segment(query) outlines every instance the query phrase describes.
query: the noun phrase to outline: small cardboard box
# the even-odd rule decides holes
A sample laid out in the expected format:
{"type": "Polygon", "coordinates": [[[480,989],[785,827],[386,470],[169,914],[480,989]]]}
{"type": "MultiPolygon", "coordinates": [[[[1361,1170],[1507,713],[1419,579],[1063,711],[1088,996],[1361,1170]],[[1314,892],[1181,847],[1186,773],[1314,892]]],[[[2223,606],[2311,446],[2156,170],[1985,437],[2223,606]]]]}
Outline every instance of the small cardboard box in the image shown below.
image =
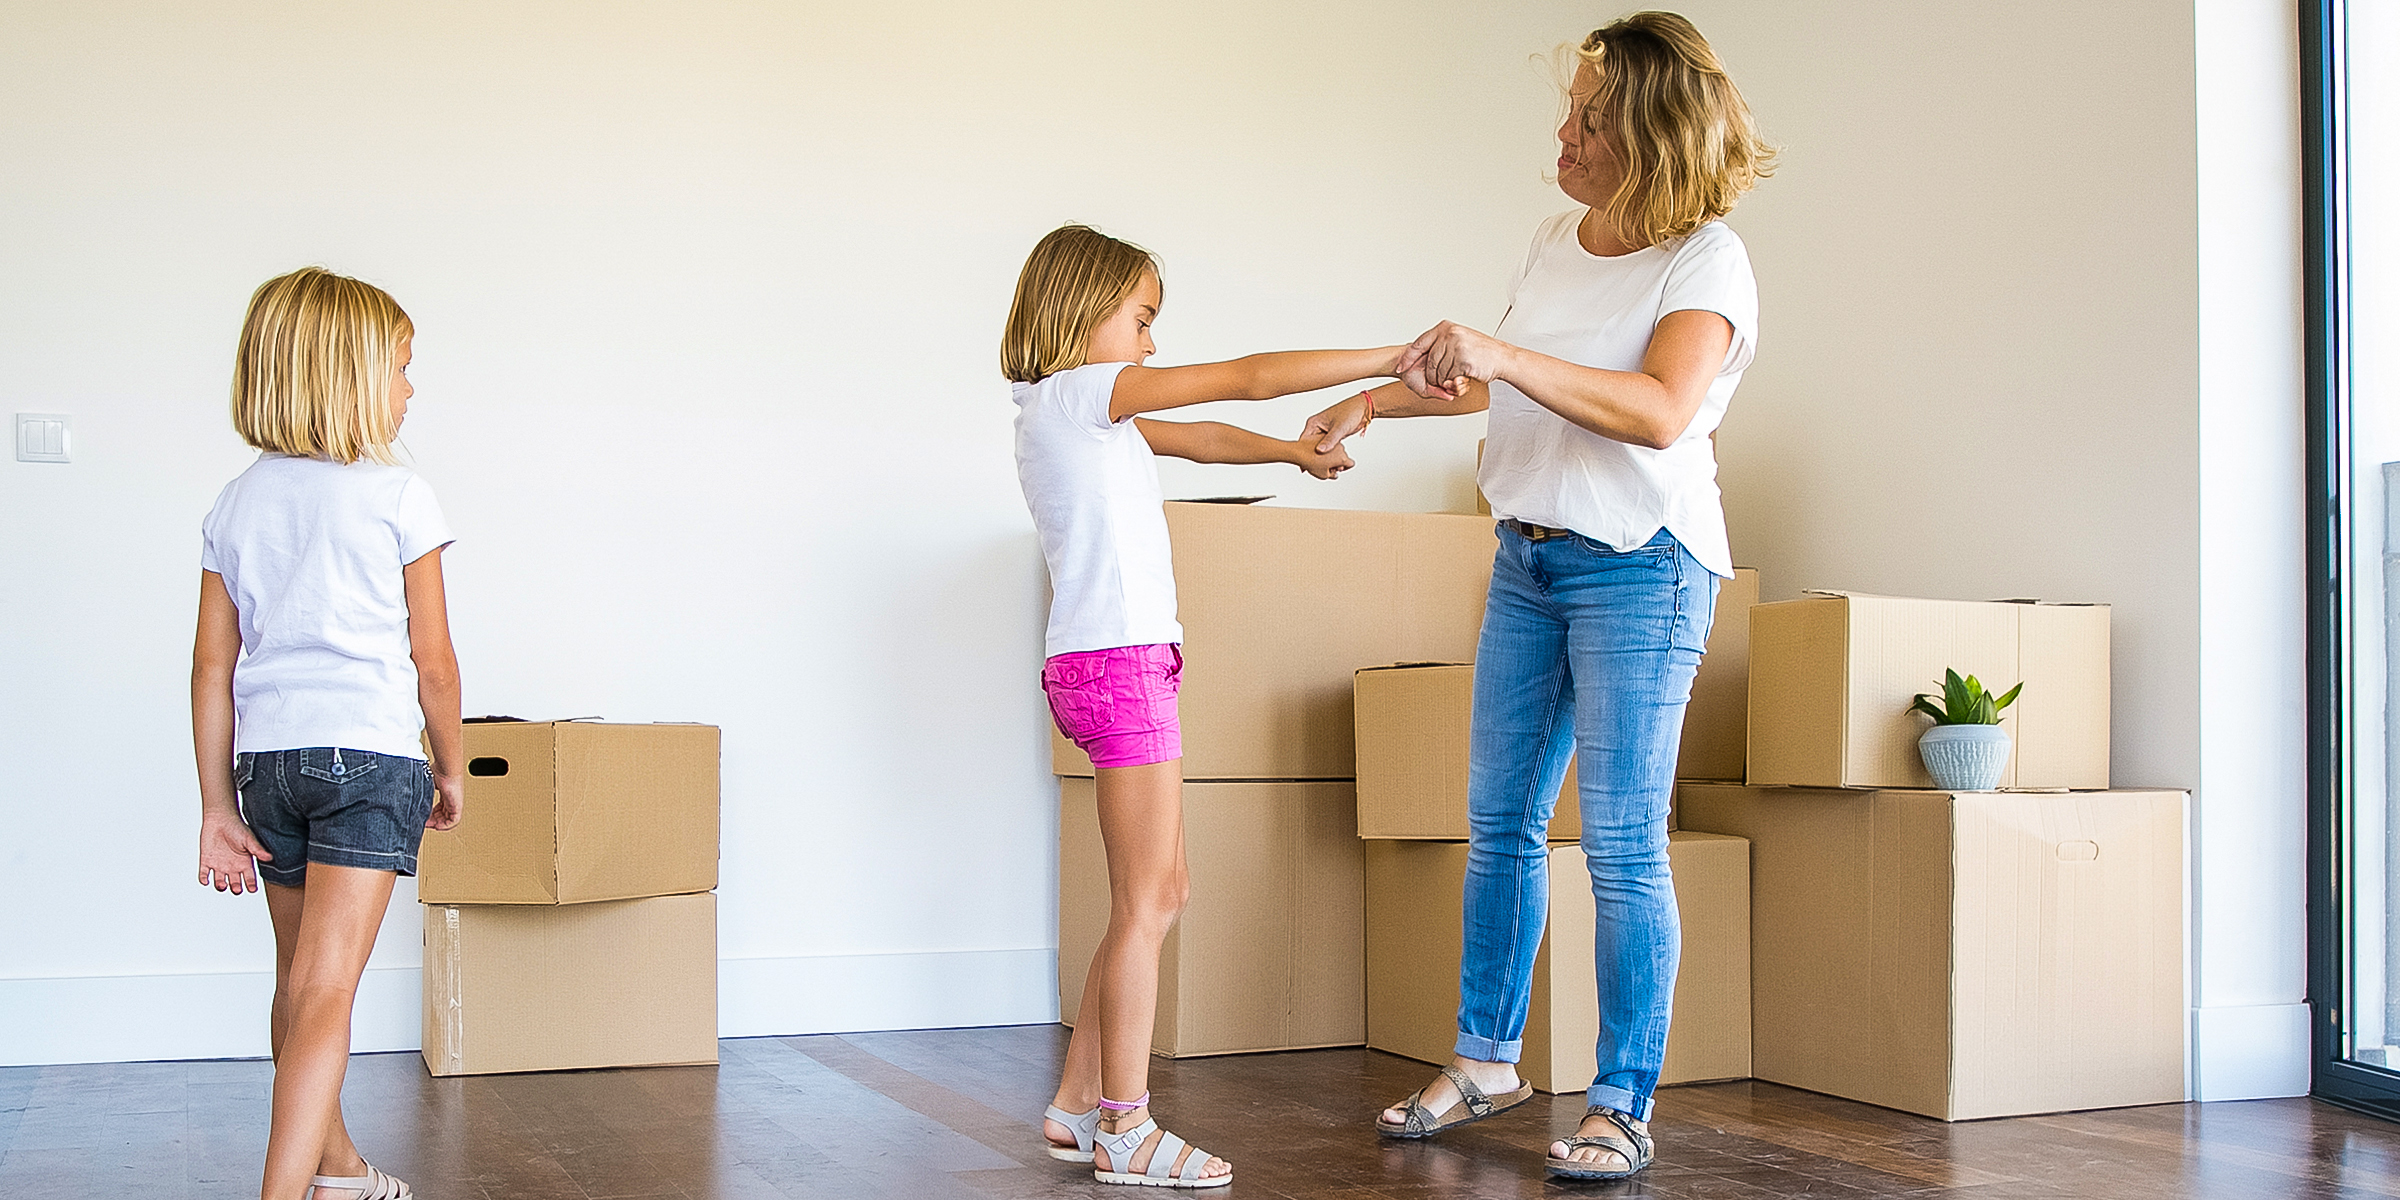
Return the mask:
{"type": "Polygon", "coordinates": [[[422,902],[445,904],[564,904],[709,891],[718,885],[720,730],[706,725],[503,721],[464,725],[468,769],[466,809],[458,827],[424,834],[417,883],[422,902]]]}
{"type": "MultiPolygon", "coordinates": [[[[1460,514],[1407,514],[1178,502],[1166,504],[1185,641],[1180,708],[1187,780],[1354,778],[1352,673],[1362,667],[1398,661],[1466,661],[1473,656],[1496,547],[1491,520],[1460,514]]],[[[1061,775],[1090,776],[1090,760],[1052,729],[1055,772],[1061,775]]]]}
{"type": "Polygon", "coordinates": [[[434,1076],[717,1062],[717,968],[714,895],[703,893],[561,906],[493,905],[427,905],[423,981],[423,1058],[434,1076]]]}
{"type": "MultiPolygon", "coordinates": [[[[1466,845],[1459,843],[1380,841],[1368,843],[1368,1046],[1428,1062],[1448,1063],[1455,1049],[1466,845]]],[[[1670,834],[1669,850],[1682,929],[1682,953],[1661,1084],[1748,1077],[1751,1071],[1749,846],[1739,838],[1680,831],[1670,834]]],[[[1545,1093],[1577,1092],[1594,1078],[1598,1019],[1594,967],[1594,905],[1586,863],[1578,846],[1551,848],[1549,922],[1537,958],[1519,1075],[1545,1093]]]]}
{"type": "MultiPolygon", "coordinates": [[[[1356,836],[1354,787],[1348,782],[1187,783],[1183,796],[1191,899],[1163,945],[1153,1052],[1168,1057],[1353,1045],[1364,1042],[1364,848],[1356,836]]],[[[1098,828],[1094,780],[1061,779],[1059,974],[1062,1020],[1076,1021],[1089,963],[1105,931],[1109,910],[1106,862],[1098,828]]]]}
{"type": "Polygon", "coordinates": [[[1977,676],[1997,693],[2023,682],[2023,693],[2002,718],[2015,748],[2000,787],[2023,789],[2106,789],[2110,780],[2110,609],[2104,605],[1926,600],[1827,592],[1752,609],[1747,780],[1751,785],[1919,789],[1933,787],[1915,745],[1928,721],[1908,711],[1915,694],[1939,691],[1946,668],[1977,676]]]}
{"type": "MultiPolygon", "coordinates": [[[[1468,837],[1466,807],[1473,667],[1465,664],[1402,664],[1361,670],[1355,675],[1358,822],[1361,839],[1417,839],[1463,841],[1468,837]]],[[[1575,766],[1571,760],[1547,835],[1551,842],[1571,842],[1581,837],[1575,766]]]]}
{"type": "Polygon", "coordinates": [[[2176,790],[2025,794],[1776,789],[1690,784],[1678,799],[1685,824],[1751,839],[1754,1071],[1758,1078],[1948,1120],[2172,1102],[2185,1100],[2184,838],[2186,795],[2176,790]]]}
{"type": "Polygon", "coordinates": [[[1751,672],[1751,611],[1760,601],[1760,579],[1756,569],[1737,567],[1733,579],[1720,581],[1710,635],[1694,683],[1684,722],[1676,771],[1676,778],[1740,781],[1745,779],[1751,672]]]}

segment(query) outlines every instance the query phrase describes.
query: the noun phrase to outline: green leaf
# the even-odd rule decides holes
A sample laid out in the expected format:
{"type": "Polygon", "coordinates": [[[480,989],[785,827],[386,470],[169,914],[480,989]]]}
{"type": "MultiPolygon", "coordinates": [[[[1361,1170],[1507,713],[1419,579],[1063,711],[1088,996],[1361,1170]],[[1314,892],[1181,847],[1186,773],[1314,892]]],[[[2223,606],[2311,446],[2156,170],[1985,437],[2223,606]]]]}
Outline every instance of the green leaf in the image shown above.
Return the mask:
{"type": "Polygon", "coordinates": [[[1998,699],[1996,709],[2006,709],[2017,699],[2023,688],[2023,683],[2021,682],[1998,699]]]}
{"type": "Polygon", "coordinates": [[[1915,698],[1910,711],[1920,712],[1933,718],[1936,724],[1948,724],[1947,714],[1933,702],[1933,697],[1929,694],[1919,694],[1915,698]]]}

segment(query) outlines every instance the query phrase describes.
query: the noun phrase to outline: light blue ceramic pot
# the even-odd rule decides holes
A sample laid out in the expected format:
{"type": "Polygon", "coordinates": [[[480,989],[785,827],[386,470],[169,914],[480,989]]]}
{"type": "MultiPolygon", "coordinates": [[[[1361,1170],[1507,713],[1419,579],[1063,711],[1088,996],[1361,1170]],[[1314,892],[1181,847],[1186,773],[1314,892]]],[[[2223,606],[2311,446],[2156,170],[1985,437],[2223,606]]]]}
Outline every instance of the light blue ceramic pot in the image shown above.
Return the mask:
{"type": "Polygon", "coordinates": [[[1994,791],[2002,777],[2012,749],[2008,732],[1999,725],[1962,724],[1931,726],[1919,740],[1920,755],[1937,788],[1947,791],[1994,791]]]}

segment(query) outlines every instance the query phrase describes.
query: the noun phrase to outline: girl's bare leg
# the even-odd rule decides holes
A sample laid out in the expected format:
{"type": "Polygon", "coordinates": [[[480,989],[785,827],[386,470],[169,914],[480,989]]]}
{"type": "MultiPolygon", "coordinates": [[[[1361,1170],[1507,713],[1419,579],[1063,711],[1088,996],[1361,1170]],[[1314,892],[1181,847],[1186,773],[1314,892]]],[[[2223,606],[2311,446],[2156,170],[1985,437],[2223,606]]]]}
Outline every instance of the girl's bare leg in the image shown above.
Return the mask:
{"type": "MultiPolygon", "coordinates": [[[[1189,881],[1184,857],[1180,760],[1144,766],[1100,769],[1095,772],[1099,820],[1110,875],[1111,911],[1108,929],[1094,957],[1055,1103],[1069,1111],[1086,1111],[1102,1096],[1129,1101],[1145,1094],[1157,994],[1157,968],[1162,942],[1188,899],[1189,881]]],[[[1117,1134],[1148,1119],[1147,1106],[1129,1113],[1103,1113],[1101,1131],[1117,1134]]],[[[1102,1170],[1145,1170],[1157,1139],[1153,1138],[1126,1164],[1097,1163],[1102,1170]]],[[[1230,1172],[1230,1165],[1212,1157],[1202,1174],[1212,1176],[1230,1172]]],[[[1068,1131],[1046,1124],[1046,1133],[1056,1142],[1068,1131]]]]}
{"type": "Polygon", "coordinates": [[[340,1093],[350,1051],[352,1007],[359,981],[387,908],[395,877],[390,871],[310,864],[304,888],[266,887],[277,936],[278,978],[272,1030],[276,1062],[267,1157],[261,1200],[301,1200],[314,1174],[357,1175],[361,1161],[339,1117],[340,1093]]]}

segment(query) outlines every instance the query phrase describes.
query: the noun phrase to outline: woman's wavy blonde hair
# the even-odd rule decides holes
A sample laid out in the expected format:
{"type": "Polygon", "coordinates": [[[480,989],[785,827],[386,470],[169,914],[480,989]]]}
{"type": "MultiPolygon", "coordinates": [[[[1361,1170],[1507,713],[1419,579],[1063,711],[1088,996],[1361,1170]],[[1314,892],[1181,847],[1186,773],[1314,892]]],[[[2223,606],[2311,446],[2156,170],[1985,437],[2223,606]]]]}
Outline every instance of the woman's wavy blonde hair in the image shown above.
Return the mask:
{"type": "Polygon", "coordinates": [[[252,295],[240,335],[231,393],[233,425],[248,444],[261,450],[350,464],[363,459],[392,464],[390,445],[398,433],[391,402],[393,370],[400,342],[414,333],[412,321],[391,296],[373,285],[308,266],[264,283],[252,295]]]}
{"type": "Polygon", "coordinates": [[[1575,59],[1592,67],[1600,84],[1580,113],[1586,130],[1607,134],[1625,169],[1622,183],[1602,207],[1602,218],[1628,239],[1647,246],[1681,237],[1730,212],[1743,194],[1773,172],[1777,152],[1761,139],[1747,104],[1706,39],[1688,19],[1670,12],[1646,11],[1633,14],[1592,32],[1575,51],[1575,59]]]}
{"type": "Polygon", "coordinates": [[[1023,266],[1006,323],[1001,351],[1003,374],[1010,381],[1034,383],[1050,375],[1085,365],[1092,334],[1131,294],[1145,273],[1157,275],[1157,263],[1150,251],[1079,224],[1067,224],[1049,233],[1036,245],[1023,266]]]}

